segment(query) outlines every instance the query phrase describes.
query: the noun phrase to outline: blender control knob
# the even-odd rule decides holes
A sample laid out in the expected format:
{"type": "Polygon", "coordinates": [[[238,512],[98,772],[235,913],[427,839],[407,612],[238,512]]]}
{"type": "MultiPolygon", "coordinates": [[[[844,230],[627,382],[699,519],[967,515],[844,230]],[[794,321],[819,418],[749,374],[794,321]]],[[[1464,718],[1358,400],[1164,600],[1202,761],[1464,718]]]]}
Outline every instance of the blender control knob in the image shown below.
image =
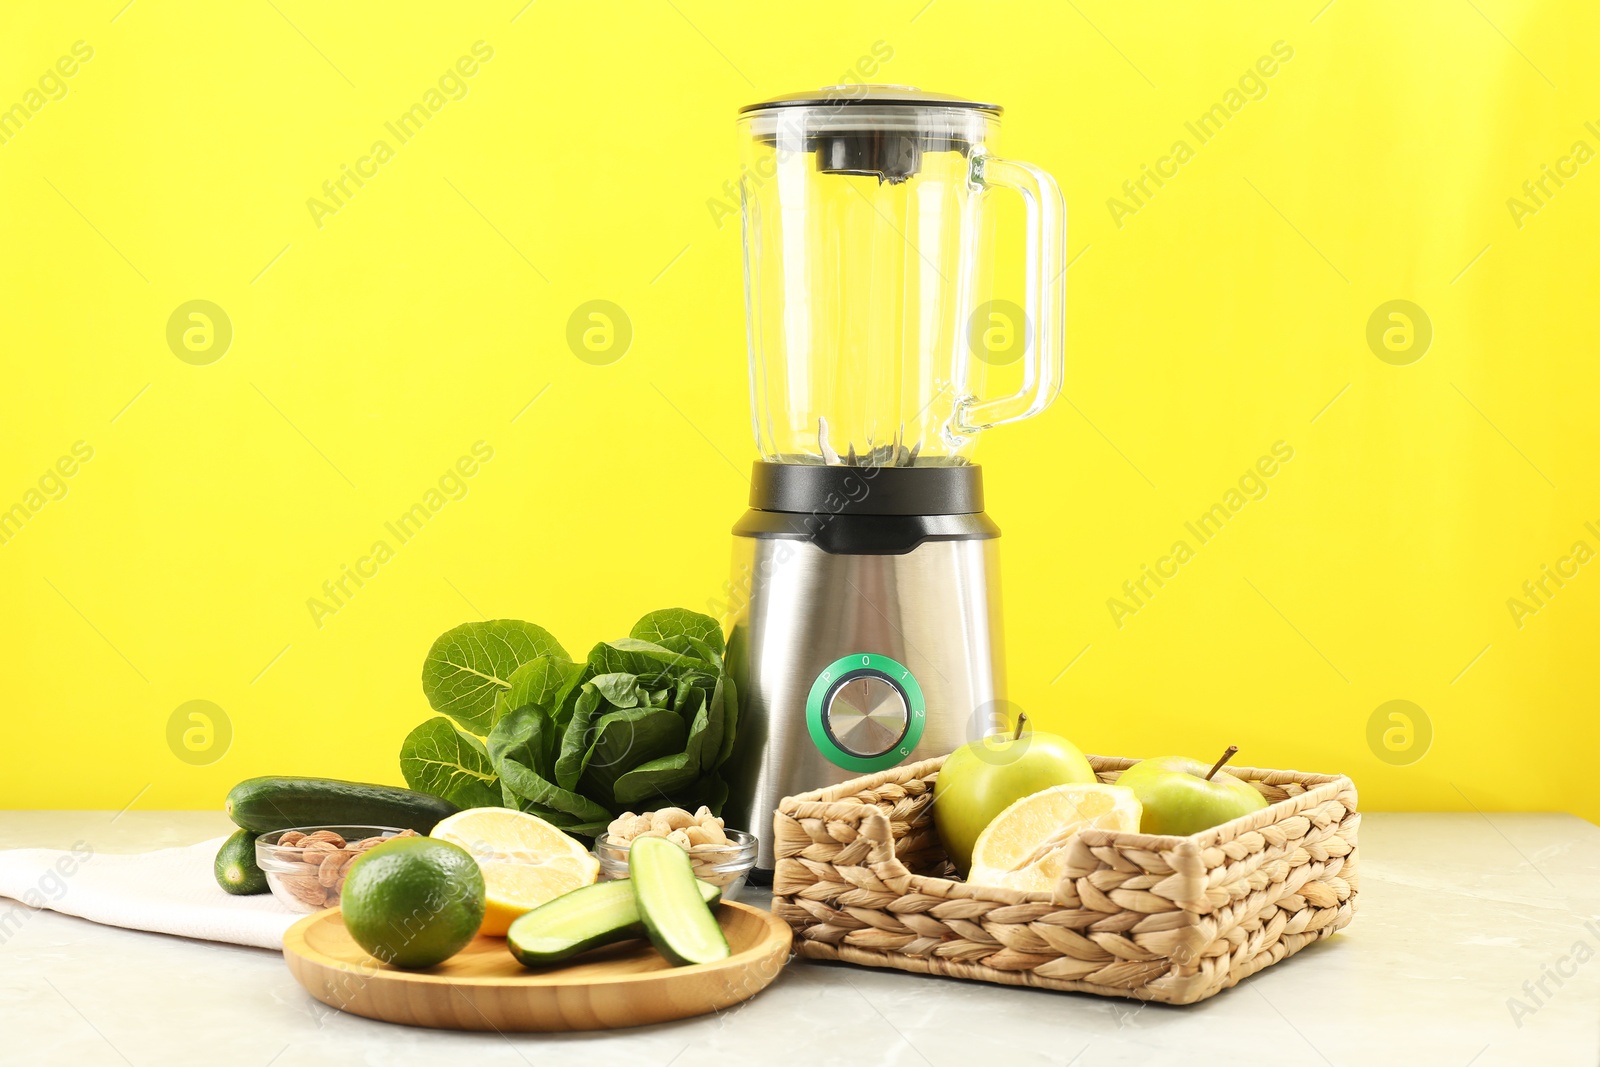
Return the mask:
{"type": "Polygon", "coordinates": [[[862,674],[847,680],[833,691],[827,702],[824,717],[827,732],[842,750],[856,757],[875,757],[885,754],[895,747],[906,733],[910,716],[904,693],[887,678],[874,674],[862,674]]]}
{"type": "Polygon", "coordinates": [[[805,727],[817,751],[835,766],[859,773],[879,771],[901,764],[915,753],[925,730],[927,714],[923,690],[909,667],[882,653],[858,651],[834,660],[815,677],[805,702],[805,727]]]}

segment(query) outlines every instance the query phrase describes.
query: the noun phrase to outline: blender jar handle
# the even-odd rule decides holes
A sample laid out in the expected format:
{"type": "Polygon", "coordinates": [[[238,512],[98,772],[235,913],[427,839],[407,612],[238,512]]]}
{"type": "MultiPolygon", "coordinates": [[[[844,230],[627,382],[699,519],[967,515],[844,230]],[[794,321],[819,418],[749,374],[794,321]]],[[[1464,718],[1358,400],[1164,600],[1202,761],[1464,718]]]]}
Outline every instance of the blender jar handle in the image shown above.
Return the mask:
{"type": "Polygon", "coordinates": [[[972,162],[973,182],[982,189],[1010,189],[1020,194],[1025,204],[1027,221],[1023,382],[1013,395],[988,399],[967,396],[956,409],[956,420],[962,432],[971,433],[1037,415],[1058,396],[1064,373],[1064,291],[1065,205],[1058,185],[1047,172],[1031,164],[976,155],[972,162]]]}

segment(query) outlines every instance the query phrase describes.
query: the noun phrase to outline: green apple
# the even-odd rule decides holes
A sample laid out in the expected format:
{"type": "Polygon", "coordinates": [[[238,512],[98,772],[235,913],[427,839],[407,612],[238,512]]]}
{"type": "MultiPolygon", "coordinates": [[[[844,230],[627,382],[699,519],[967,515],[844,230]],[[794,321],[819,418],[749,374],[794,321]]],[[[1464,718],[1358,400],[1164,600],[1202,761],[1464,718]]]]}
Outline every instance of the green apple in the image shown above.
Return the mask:
{"type": "Polygon", "coordinates": [[[1267,800],[1253,786],[1220,769],[1238,749],[1231,745],[1222,758],[1209,768],[1204,762],[1181,756],[1169,756],[1144,760],[1120,774],[1116,784],[1133,790],[1143,808],[1140,830],[1145,833],[1167,835],[1190,835],[1267,806],[1267,800]]]}
{"type": "Polygon", "coordinates": [[[1045,732],[1021,733],[1027,717],[1023,714],[1012,737],[991,737],[964,745],[945,759],[934,785],[933,820],[946,852],[963,877],[967,876],[976,839],[994,817],[1017,800],[1053,786],[1096,782],[1096,775],[1082,752],[1063,736],[1045,732]]]}

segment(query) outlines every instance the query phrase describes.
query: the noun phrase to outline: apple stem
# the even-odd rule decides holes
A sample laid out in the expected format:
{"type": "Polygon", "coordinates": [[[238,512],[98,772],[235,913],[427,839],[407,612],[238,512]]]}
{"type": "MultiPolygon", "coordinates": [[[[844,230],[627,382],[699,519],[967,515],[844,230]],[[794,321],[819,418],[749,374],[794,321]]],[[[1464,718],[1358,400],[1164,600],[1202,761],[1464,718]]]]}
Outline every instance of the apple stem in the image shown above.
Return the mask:
{"type": "Polygon", "coordinates": [[[1013,741],[1020,739],[1024,726],[1027,721],[1027,717],[1026,712],[1019,712],[1018,720],[1012,738],[1013,741]]]}
{"type": "Polygon", "coordinates": [[[1238,752],[1238,746],[1234,745],[1230,745],[1217,762],[1212,767],[1203,778],[1208,781],[1238,752]]]}

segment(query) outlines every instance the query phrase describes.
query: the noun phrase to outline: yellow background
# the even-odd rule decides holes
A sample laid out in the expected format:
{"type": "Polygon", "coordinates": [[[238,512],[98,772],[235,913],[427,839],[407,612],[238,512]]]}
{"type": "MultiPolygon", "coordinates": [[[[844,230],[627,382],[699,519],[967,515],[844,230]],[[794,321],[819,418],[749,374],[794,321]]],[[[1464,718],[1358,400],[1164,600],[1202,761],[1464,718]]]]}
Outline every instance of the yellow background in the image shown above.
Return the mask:
{"type": "Polygon", "coordinates": [[[657,606],[702,607],[726,578],[729,527],[743,508],[750,441],[737,218],[718,226],[708,205],[737,173],[734,109],[767,95],[835,82],[880,40],[894,49],[877,78],[1003,102],[1006,152],[1056,174],[1070,208],[1067,391],[1042,418],[995,432],[978,447],[1002,540],[1010,696],[1036,719],[1100,754],[1212,753],[1233,741],[1248,764],[1352,773],[1369,808],[1574,810],[1592,818],[1600,567],[1591,563],[1518,629],[1505,602],[1600,523],[1594,311],[1600,163],[1589,163],[1519,228],[1505,202],[1600,123],[1600,75],[1585,48],[1600,28],[1593,5],[1496,0],[1137,6],[1121,4],[825,3],[798,10],[702,2],[356,5],[108,1],[10,8],[0,29],[0,105],[17,101],[80,39],[94,54],[0,151],[5,390],[0,402],[0,506],[11,506],[78,440],[95,454],[0,552],[5,702],[0,807],[208,807],[248,774],[303,773],[397,782],[400,738],[428,713],[418,685],[422,655],[438,632],[479,615],[538,621],[578,653],[657,606]],[[1116,627],[1106,604],[1279,439],[1295,458],[1139,612],[1116,627]],[[306,204],[481,39],[494,57],[320,229],[306,204]],[[479,440],[494,457],[338,611],[317,625],[306,605],[479,440]],[[1393,298],[1420,304],[1434,325],[1431,349],[1407,367],[1381,362],[1365,342],[1371,312],[1393,298]],[[223,359],[201,367],[178,360],[165,341],[168,316],[194,298],[225,308],[235,335],[223,359]],[[569,315],[596,298],[619,304],[634,328],[631,348],[609,367],[580,362],[565,341],[569,315]],[[196,698],[224,708],[235,735],[223,759],[194,767],[168,750],[168,717],[196,698]],[[1368,748],[1368,718],[1396,698],[1422,707],[1435,736],[1423,759],[1395,766],[1368,748]],[[1184,131],[1279,40],[1294,54],[1208,144],[1184,131]],[[1196,156],[1119,228],[1106,201],[1183,137],[1196,156]]]}

